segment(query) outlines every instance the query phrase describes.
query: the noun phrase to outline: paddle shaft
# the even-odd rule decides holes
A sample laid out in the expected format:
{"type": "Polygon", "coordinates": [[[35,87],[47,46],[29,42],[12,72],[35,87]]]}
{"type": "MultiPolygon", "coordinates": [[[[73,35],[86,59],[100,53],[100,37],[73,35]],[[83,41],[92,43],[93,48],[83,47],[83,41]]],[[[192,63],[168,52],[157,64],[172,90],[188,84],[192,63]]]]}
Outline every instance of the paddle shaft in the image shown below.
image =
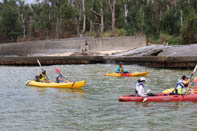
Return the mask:
{"type": "Polygon", "coordinates": [[[197,64],[196,64],[194,69],[190,76],[190,79],[192,79],[194,73],[196,72],[197,68],[197,64]]]}
{"type": "MultiPolygon", "coordinates": [[[[190,76],[190,80],[191,80],[193,76],[197,69],[197,64],[196,64],[193,71],[190,76]]],[[[194,82],[192,82],[191,87],[194,85],[194,82]]]]}
{"type": "MultiPolygon", "coordinates": [[[[66,79],[62,73],[56,68],[55,69],[57,73],[62,75],[64,79],[69,80],[67,79],[66,79]]],[[[73,87],[75,83],[75,82],[74,80],[72,86],[73,87]]]]}
{"type": "MultiPolygon", "coordinates": [[[[41,65],[40,61],[37,59],[37,63],[38,63],[41,69],[41,71],[45,71],[44,70],[41,65]]],[[[46,77],[49,81],[49,78],[46,73],[46,77]]]]}

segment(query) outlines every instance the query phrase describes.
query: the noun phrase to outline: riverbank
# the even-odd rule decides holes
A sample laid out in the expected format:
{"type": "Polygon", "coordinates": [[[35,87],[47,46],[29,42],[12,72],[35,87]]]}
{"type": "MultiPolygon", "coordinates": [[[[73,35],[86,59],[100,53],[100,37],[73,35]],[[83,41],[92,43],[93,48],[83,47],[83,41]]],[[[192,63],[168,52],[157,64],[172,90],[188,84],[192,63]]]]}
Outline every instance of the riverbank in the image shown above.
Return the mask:
{"type": "Polygon", "coordinates": [[[134,36],[132,37],[125,37],[103,38],[98,39],[90,38],[84,38],[66,39],[50,41],[41,41],[25,43],[18,43],[6,44],[0,45],[0,65],[23,66],[32,66],[37,65],[36,59],[39,59],[43,65],[52,65],[75,64],[116,64],[121,61],[127,64],[137,64],[145,66],[153,67],[166,68],[193,68],[197,62],[197,44],[187,45],[172,46],[164,45],[153,45],[145,46],[145,37],[140,37],[134,36]]]}
{"type": "Polygon", "coordinates": [[[185,57],[185,56],[176,57],[172,56],[167,57],[163,56],[141,56],[137,57],[129,56],[39,56],[33,57],[35,56],[27,57],[5,57],[1,56],[0,59],[0,65],[20,66],[37,66],[38,64],[36,60],[39,59],[43,66],[44,65],[56,65],[75,64],[118,64],[121,60],[125,64],[136,64],[144,66],[162,68],[192,68],[196,65],[197,61],[197,56],[189,56],[185,57]]]}

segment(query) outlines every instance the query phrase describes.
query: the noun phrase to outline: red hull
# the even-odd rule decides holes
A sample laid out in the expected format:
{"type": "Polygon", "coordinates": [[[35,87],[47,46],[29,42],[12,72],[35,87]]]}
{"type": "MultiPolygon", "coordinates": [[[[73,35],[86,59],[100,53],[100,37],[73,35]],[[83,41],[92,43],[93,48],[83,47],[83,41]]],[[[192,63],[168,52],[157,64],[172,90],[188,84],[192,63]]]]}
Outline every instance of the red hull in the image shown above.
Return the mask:
{"type": "MultiPolygon", "coordinates": [[[[146,97],[148,99],[144,102],[174,102],[189,101],[197,101],[197,94],[193,94],[181,95],[168,95],[160,94],[156,94],[156,96],[152,96],[146,97]]],[[[120,96],[119,99],[119,101],[124,102],[143,102],[144,97],[143,99],[143,97],[139,97],[132,95],[123,95],[125,96],[120,96]]]]}

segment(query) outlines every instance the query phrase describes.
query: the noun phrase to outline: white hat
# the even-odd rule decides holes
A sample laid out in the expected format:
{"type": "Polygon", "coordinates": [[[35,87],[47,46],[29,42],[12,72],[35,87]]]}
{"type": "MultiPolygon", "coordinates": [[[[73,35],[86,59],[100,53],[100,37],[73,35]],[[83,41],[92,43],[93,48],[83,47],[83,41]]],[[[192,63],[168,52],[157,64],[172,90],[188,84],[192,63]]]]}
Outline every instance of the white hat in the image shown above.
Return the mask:
{"type": "Polygon", "coordinates": [[[147,80],[143,77],[142,77],[138,80],[142,81],[146,81],[147,80]]]}

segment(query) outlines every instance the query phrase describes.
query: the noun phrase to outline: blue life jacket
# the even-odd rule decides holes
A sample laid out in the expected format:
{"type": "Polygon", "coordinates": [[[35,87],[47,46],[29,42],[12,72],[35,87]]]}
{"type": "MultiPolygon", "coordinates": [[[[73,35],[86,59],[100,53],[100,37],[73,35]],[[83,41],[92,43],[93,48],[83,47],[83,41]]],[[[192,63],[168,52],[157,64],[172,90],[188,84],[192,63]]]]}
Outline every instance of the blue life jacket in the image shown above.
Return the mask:
{"type": "Polygon", "coordinates": [[[186,88],[182,83],[182,81],[179,81],[176,86],[176,90],[178,86],[181,86],[183,88],[181,89],[186,88]]]}

